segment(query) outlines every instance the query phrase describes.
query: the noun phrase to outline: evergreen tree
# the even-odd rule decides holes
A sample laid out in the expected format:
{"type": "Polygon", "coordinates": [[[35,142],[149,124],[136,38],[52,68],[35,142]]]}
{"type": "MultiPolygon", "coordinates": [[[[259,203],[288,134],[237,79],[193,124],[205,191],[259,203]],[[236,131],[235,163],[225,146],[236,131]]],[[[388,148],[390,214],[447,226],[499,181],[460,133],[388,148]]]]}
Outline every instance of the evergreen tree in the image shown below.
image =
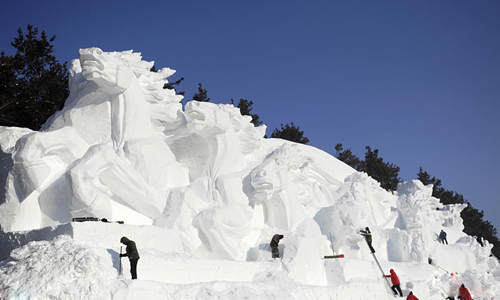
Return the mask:
{"type": "Polygon", "coordinates": [[[25,35],[20,27],[17,36],[11,44],[17,51],[14,56],[6,56],[3,51],[0,56],[0,125],[26,127],[37,131],[53,113],[61,109],[69,94],[68,85],[68,76],[67,63],[60,64],[54,56],[52,42],[56,39],[55,35],[49,39],[44,30],[38,37],[39,29],[29,24],[25,35]]]}
{"type": "Polygon", "coordinates": [[[358,157],[352,153],[351,149],[349,149],[343,150],[343,146],[341,143],[337,143],[335,147],[336,153],[336,158],[342,161],[358,171],[362,172],[366,170],[366,166],[365,162],[358,157]]]}
{"type": "Polygon", "coordinates": [[[285,125],[281,124],[281,129],[275,128],[271,134],[271,138],[279,138],[299,143],[305,144],[309,143],[309,139],[306,137],[304,137],[304,132],[299,130],[301,129],[297,125],[296,127],[292,121],[291,124],[286,123],[288,124],[285,125]]]}
{"type": "MultiPolygon", "coordinates": [[[[175,86],[179,86],[182,81],[184,81],[184,77],[181,77],[181,78],[174,82],[169,82],[164,84],[163,89],[175,89],[174,85],[175,86]]],[[[185,94],[185,91],[180,91],[176,90],[176,94],[183,95],[185,94]]],[[[154,64],[150,71],[152,72],[156,72],[158,71],[156,68],[154,64]]]]}
{"type": "MultiPolygon", "coordinates": [[[[253,101],[250,101],[246,99],[240,99],[240,100],[237,106],[240,110],[241,115],[247,115],[252,117],[252,121],[251,122],[255,125],[253,126],[258,126],[262,125],[262,121],[260,119],[259,115],[255,114],[252,114],[251,112],[253,108],[253,101]]],[[[234,105],[234,101],[232,98],[230,103],[234,105]]]]}
{"type": "Polygon", "coordinates": [[[397,188],[397,184],[402,180],[399,176],[399,172],[400,170],[399,166],[383,161],[384,158],[378,157],[378,148],[372,151],[370,146],[366,146],[365,161],[366,169],[366,173],[371,177],[378,181],[384,189],[389,190],[395,191],[397,188]]]}
{"type": "MultiPolygon", "coordinates": [[[[182,82],[184,79],[184,77],[181,77],[181,78],[174,82],[169,82],[164,85],[163,89],[175,89],[174,85],[175,86],[179,86],[182,82]]],[[[176,94],[184,95],[185,93],[185,91],[180,91],[176,90],[176,94]]]]}
{"type": "Polygon", "coordinates": [[[361,160],[349,150],[351,149],[343,150],[343,144],[339,143],[335,145],[336,153],[336,157],[355,169],[360,172],[366,172],[371,177],[379,182],[384,189],[394,191],[397,189],[397,184],[402,180],[399,176],[400,168],[396,165],[383,161],[383,158],[379,157],[378,156],[379,149],[372,150],[370,146],[366,146],[365,160],[361,160]]]}
{"type": "Polygon", "coordinates": [[[468,206],[460,213],[463,220],[464,228],[464,232],[472,236],[481,236],[494,245],[492,252],[498,259],[500,256],[500,241],[497,236],[497,229],[488,221],[484,220],[484,211],[480,211],[473,207],[471,203],[464,198],[463,195],[457,193],[457,192],[444,189],[441,185],[442,184],[441,180],[431,176],[420,167],[417,177],[423,184],[434,184],[432,196],[439,198],[441,203],[445,204],[467,204],[468,206]]]}
{"type": "Polygon", "coordinates": [[[207,90],[204,88],[203,88],[201,83],[199,83],[198,92],[193,95],[192,100],[195,100],[201,102],[209,102],[210,100],[209,96],[208,98],[207,90]]]}

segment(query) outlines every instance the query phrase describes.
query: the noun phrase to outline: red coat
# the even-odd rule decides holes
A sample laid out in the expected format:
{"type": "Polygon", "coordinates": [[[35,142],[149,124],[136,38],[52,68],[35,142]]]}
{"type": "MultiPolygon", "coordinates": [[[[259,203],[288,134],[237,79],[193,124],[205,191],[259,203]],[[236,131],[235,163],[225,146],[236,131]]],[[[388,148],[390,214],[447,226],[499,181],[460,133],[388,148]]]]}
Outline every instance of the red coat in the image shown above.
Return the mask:
{"type": "Polygon", "coordinates": [[[409,300],[419,300],[417,297],[412,294],[410,295],[408,295],[406,299],[409,300]]]}
{"type": "Polygon", "coordinates": [[[390,271],[391,275],[383,275],[386,277],[390,277],[391,279],[392,284],[395,285],[399,285],[400,283],[399,279],[394,270],[392,268],[390,271]]]}
{"type": "Polygon", "coordinates": [[[463,287],[460,287],[459,290],[459,295],[461,300],[472,300],[472,298],[467,288],[463,287]]]}

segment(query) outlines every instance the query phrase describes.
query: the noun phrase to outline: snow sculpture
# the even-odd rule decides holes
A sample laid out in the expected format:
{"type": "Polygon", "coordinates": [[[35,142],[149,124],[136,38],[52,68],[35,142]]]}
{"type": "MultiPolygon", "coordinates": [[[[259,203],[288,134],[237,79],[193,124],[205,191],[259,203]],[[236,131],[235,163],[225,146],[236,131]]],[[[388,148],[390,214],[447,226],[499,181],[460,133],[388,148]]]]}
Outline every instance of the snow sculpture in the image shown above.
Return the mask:
{"type": "MultiPolygon", "coordinates": [[[[51,189],[63,187],[70,201],[64,204],[71,210],[62,219],[40,213],[40,220],[22,222],[18,217],[15,223],[8,219],[2,221],[2,226],[10,230],[37,228],[57,222],[68,222],[71,217],[94,216],[112,219],[118,217],[132,223],[150,224],[163,213],[166,201],[166,191],[171,188],[189,184],[187,169],[179,164],[165,141],[166,135],[159,133],[175,130],[184,123],[178,101],[162,89],[166,77],[172,74],[172,70],[166,68],[156,73],[149,71],[153,63],[142,61],[140,54],[131,51],[107,53],[97,48],[80,49],[80,60],[72,62],[71,77],[71,94],[64,109],[49,120],[44,127],[46,132],[35,133],[31,139],[27,136],[20,139],[13,157],[15,166],[10,171],[12,178],[20,178],[19,184],[7,191],[7,199],[18,198],[21,203],[30,194],[31,209],[40,210],[42,194],[51,194],[51,189]],[[91,138],[86,131],[85,118],[74,118],[75,110],[90,117],[91,124],[94,117],[103,115],[87,108],[96,106],[108,112],[107,123],[101,131],[109,130],[109,134],[91,138]],[[172,105],[167,114],[150,116],[151,105],[172,105]],[[39,157],[39,163],[33,164],[35,157],[39,157]],[[48,186],[52,182],[57,182],[57,186],[48,186]],[[159,127],[167,123],[174,126],[159,127]]],[[[20,206],[11,205],[16,201],[10,200],[11,204],[2,208],[15,215],[20,206]]],[[[91,127],[90,133],[96,129],[91,127]]]]}
{"type": "Polygon", "coordinates": [[[293,230],[303,221],[306,216],[304,209],[301,203],[301,198],[308,189],[308,186],[303,187],[300,183],[307,180],[307,166],[311,159],[300,154],[299,150],[296,146],[289,144],[285,144],[273,152],[265,161],[250,172],[251,184],[254,190],[252,197],[253,201],[258,204],[263,204],[266,224],[273,227],[284,230],[293,230]]]}
{"type": "Polygon", "coordinates": [[[337,193],[341,196],[333,206],[324,208],[319,211],[314,218],[319,224],[324,235],[332,234],[334,248],[343,253],[358,256],[360,255],[360,249],[363,249],[361,253],[365,255],[369,253],[363,237],[357,233],[360,228],[369,227],[375,237],[373,243],[375,249],[380,249],[379,239],[380,235],[377,228],[386,226],[395,220],[395,213],[390,210],[395,205],[396,197],[381,188],[379,183],[369,177],[366,173],[356,172],[346,178],[344,184],[339,189],[337,193]]]}
{"type": "MultiPolygon", "coordinates": [[[[2,196],[0,200],[0,239],[5,241],[4,257],[13,249],[33,240],[48,239],[64,233],[74,234],[73,239],[82,240],[104,259],[106,275],[93,272],[104,262],[66,237],[57,239],[50,245],[46,242],[37,242],[13,252],[12,261],[0,267],[0,284],[15,287],[15,282],[38,275],[40,255],[32,261],[25,251],[49,253],[47,249],[64,258],[67,250],[78,249],[93,265],[88,271],[102,282],[107,278],[118,284],[110,290],[101,285],[103,294],[116,298],[165,284],[165,295],[183,294],[188,288],[178,288],[178,283],[211,293],[236,280],[240,286],[272,286],[276,293],[297,286],[305,292],[290,291],[290,298],[355,298],[384,297],[384,284],[363,237],[357,231],[361,228],[370,227],[377,256],[384,268],[392,265],[400,271],[402,283],[425,298],[436,299],[455,294],[460,284],[467,283],[476,298],[497,296],[499,292],[500,264],[491,254],[492,245],[485,241],[483,247],[464,233],[460,212],[466,205],[442,205],[432,195],[432,187],[415,181],[401,183],[395,193],[388,192],[366,174],[358,172],[320,149],[277,139],[263,139],[266,126],[254,127],[249,116],[242,116],[239,109],[231,105],[190,101],[182,111],[181,96],[163,87],[173,70],[166,68],[151,73],[152,62],[143,61],[140,54],[132,51],[104,52],[98,48],[80,49],[80,59],[72,61],[70,71],[70,95],[63,109],[50,118],[38,133],[27,129],[0,127],[0,176],[2,196]],[[130,285],[121,279],[116,280],[117,254],[110,241],[122,230],[142,236],[145,273],[156,281],[137,281],[130,285]],[[129,225],[107,224],[66,224],[53,228],[30,230],[67,222],[78,215],[126,221],[129,225]],[[269,241],[276,232],[286,236],[279,247],[282,260],[270,260],[269,241]],[[165,237],[175,237],[175,247],[169,250],[151,237],[153,231],[165,237]],[[446,228],[450,245],[444,245],[435,240],[441,226],[446,228]],[[172,269],[174,276],[184,274],[180,281],[155,269],[172,269]],[[322,259],[333,251],[346,256],[341,259],[322,259]],[[202,270],[215,270],[221,277],[213,277],[202,270]],[[325,285],[318,294],[311,285],[325,285]],[[201,284],[205,282],[224,280],[223,284],[201,284]],[[428,265],[428,256],[440,265],[428,265]],[[84,235],[72,231],[79,226],[84,235]],[[25,272],[15,266],[28,266],[25,272]],[[330,250],[330,232],[334,245],[330,250]],[[446,270],[456,273],[452,278],[446,270]],[[132,290],[121,290],[126,285],[132,290]]],[[[53,276],[57,289],[64,293],[69,290],[58,288],[63,279],[53,276]]],[[[51,287],[41,295],[56,297],[51,287]]],[[[83,275],[82,287],[94,279],[83,275]]],[[[76,269],[62,277],[68,278],[80,272],[76,269]]],[[[48,264],[49,271],[59,269],[48,264]]]]}
{"type": "MultiPolygon", "coordinates": [[[[166,203],[164,192],[169,188],[188,184],[187,171],[177,163],[174,155],[161,137],[157,133],[152,126],[146,104],[146,97],[138,79],[143,74],[148,74],[147,79],[151,79],[149,69],[152,65],[143,61],[138,57],[128,52],[117,55],[108,54],[97,48],[80,49],[80,60],[83,78],[93,82],[110,97],[110,122],[112,147],[108,144],[95,145],[89,150],[85,158],[73,165],[67,177],[72,187],[74,196],[71,207],[73,216],[99,216],[114,219],[112,207],[114,202],[138,212],[153,220],[160,216],[166,203]],[[98,184],[92,183],[98,180],[98,184]]],[[[170,72],[160,71],[159,76],[172,74],[170,72]]]]}

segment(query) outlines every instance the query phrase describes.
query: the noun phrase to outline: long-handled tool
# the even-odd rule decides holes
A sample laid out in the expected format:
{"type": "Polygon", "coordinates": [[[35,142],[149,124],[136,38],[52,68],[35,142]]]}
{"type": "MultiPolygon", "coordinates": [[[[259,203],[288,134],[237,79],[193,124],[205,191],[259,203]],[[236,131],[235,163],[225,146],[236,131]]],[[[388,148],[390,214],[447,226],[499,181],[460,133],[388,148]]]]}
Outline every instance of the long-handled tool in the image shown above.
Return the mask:
{"type": "Polygon", "coordinates": [[[119,276],[122,276],[123,275],[122,268],[121,259],[122,249],[122,245],[120,248],[119,264],[119,276]]]}
{"type": "Polygon", "coordinates": [[[333,241],[331,233],[330,234],[330,238],[331,246],[333,254],[332,256],[324,256],[324,258],[329,258],[327,259],[334,258],[344,258],[344,254],[336,255],[333,247],[333,241]]]}

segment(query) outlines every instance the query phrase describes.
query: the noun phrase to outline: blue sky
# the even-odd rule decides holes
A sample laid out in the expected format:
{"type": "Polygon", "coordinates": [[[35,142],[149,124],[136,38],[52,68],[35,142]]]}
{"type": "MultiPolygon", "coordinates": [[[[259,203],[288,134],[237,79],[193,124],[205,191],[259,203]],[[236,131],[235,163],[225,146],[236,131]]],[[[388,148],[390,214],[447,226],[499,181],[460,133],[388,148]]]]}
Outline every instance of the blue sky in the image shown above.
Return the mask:
{"type": "Polygon", "coordinates": [[[144,60],[155,61],[157,67],[168,67],[178,70],[172,79],[185,78],[179,89],[185,91],[188,101],[196,91],[199,81],[207,89],[212,102],[225,103],[242,98],[254,101],[254,110],[268,126],[268,136],[275,127],[294,121],[310,140],[310,144],[333,154],[335,144],[341,143],[363,158],[366,145],[378,150],[382,158],[401,167],[400,176],[405,180],[415,179],[420,167],[442,180],[444,187],[462,194],[500,230],[500,160],[497,154],[500,142],[500,1],[425,0],[363,1],[359,0],[271,1],[154,1],[150,0],[136,1],[35,1],[3,1],[0,13],[0,50],[12,55],[14,50],[10,45],[18,28],[31,24],[57,37],[54,43],[55,56],[62,62],[77,58],[79,48],[99,47],[106,51],[132,50],[142,52],[144,60]]]}

